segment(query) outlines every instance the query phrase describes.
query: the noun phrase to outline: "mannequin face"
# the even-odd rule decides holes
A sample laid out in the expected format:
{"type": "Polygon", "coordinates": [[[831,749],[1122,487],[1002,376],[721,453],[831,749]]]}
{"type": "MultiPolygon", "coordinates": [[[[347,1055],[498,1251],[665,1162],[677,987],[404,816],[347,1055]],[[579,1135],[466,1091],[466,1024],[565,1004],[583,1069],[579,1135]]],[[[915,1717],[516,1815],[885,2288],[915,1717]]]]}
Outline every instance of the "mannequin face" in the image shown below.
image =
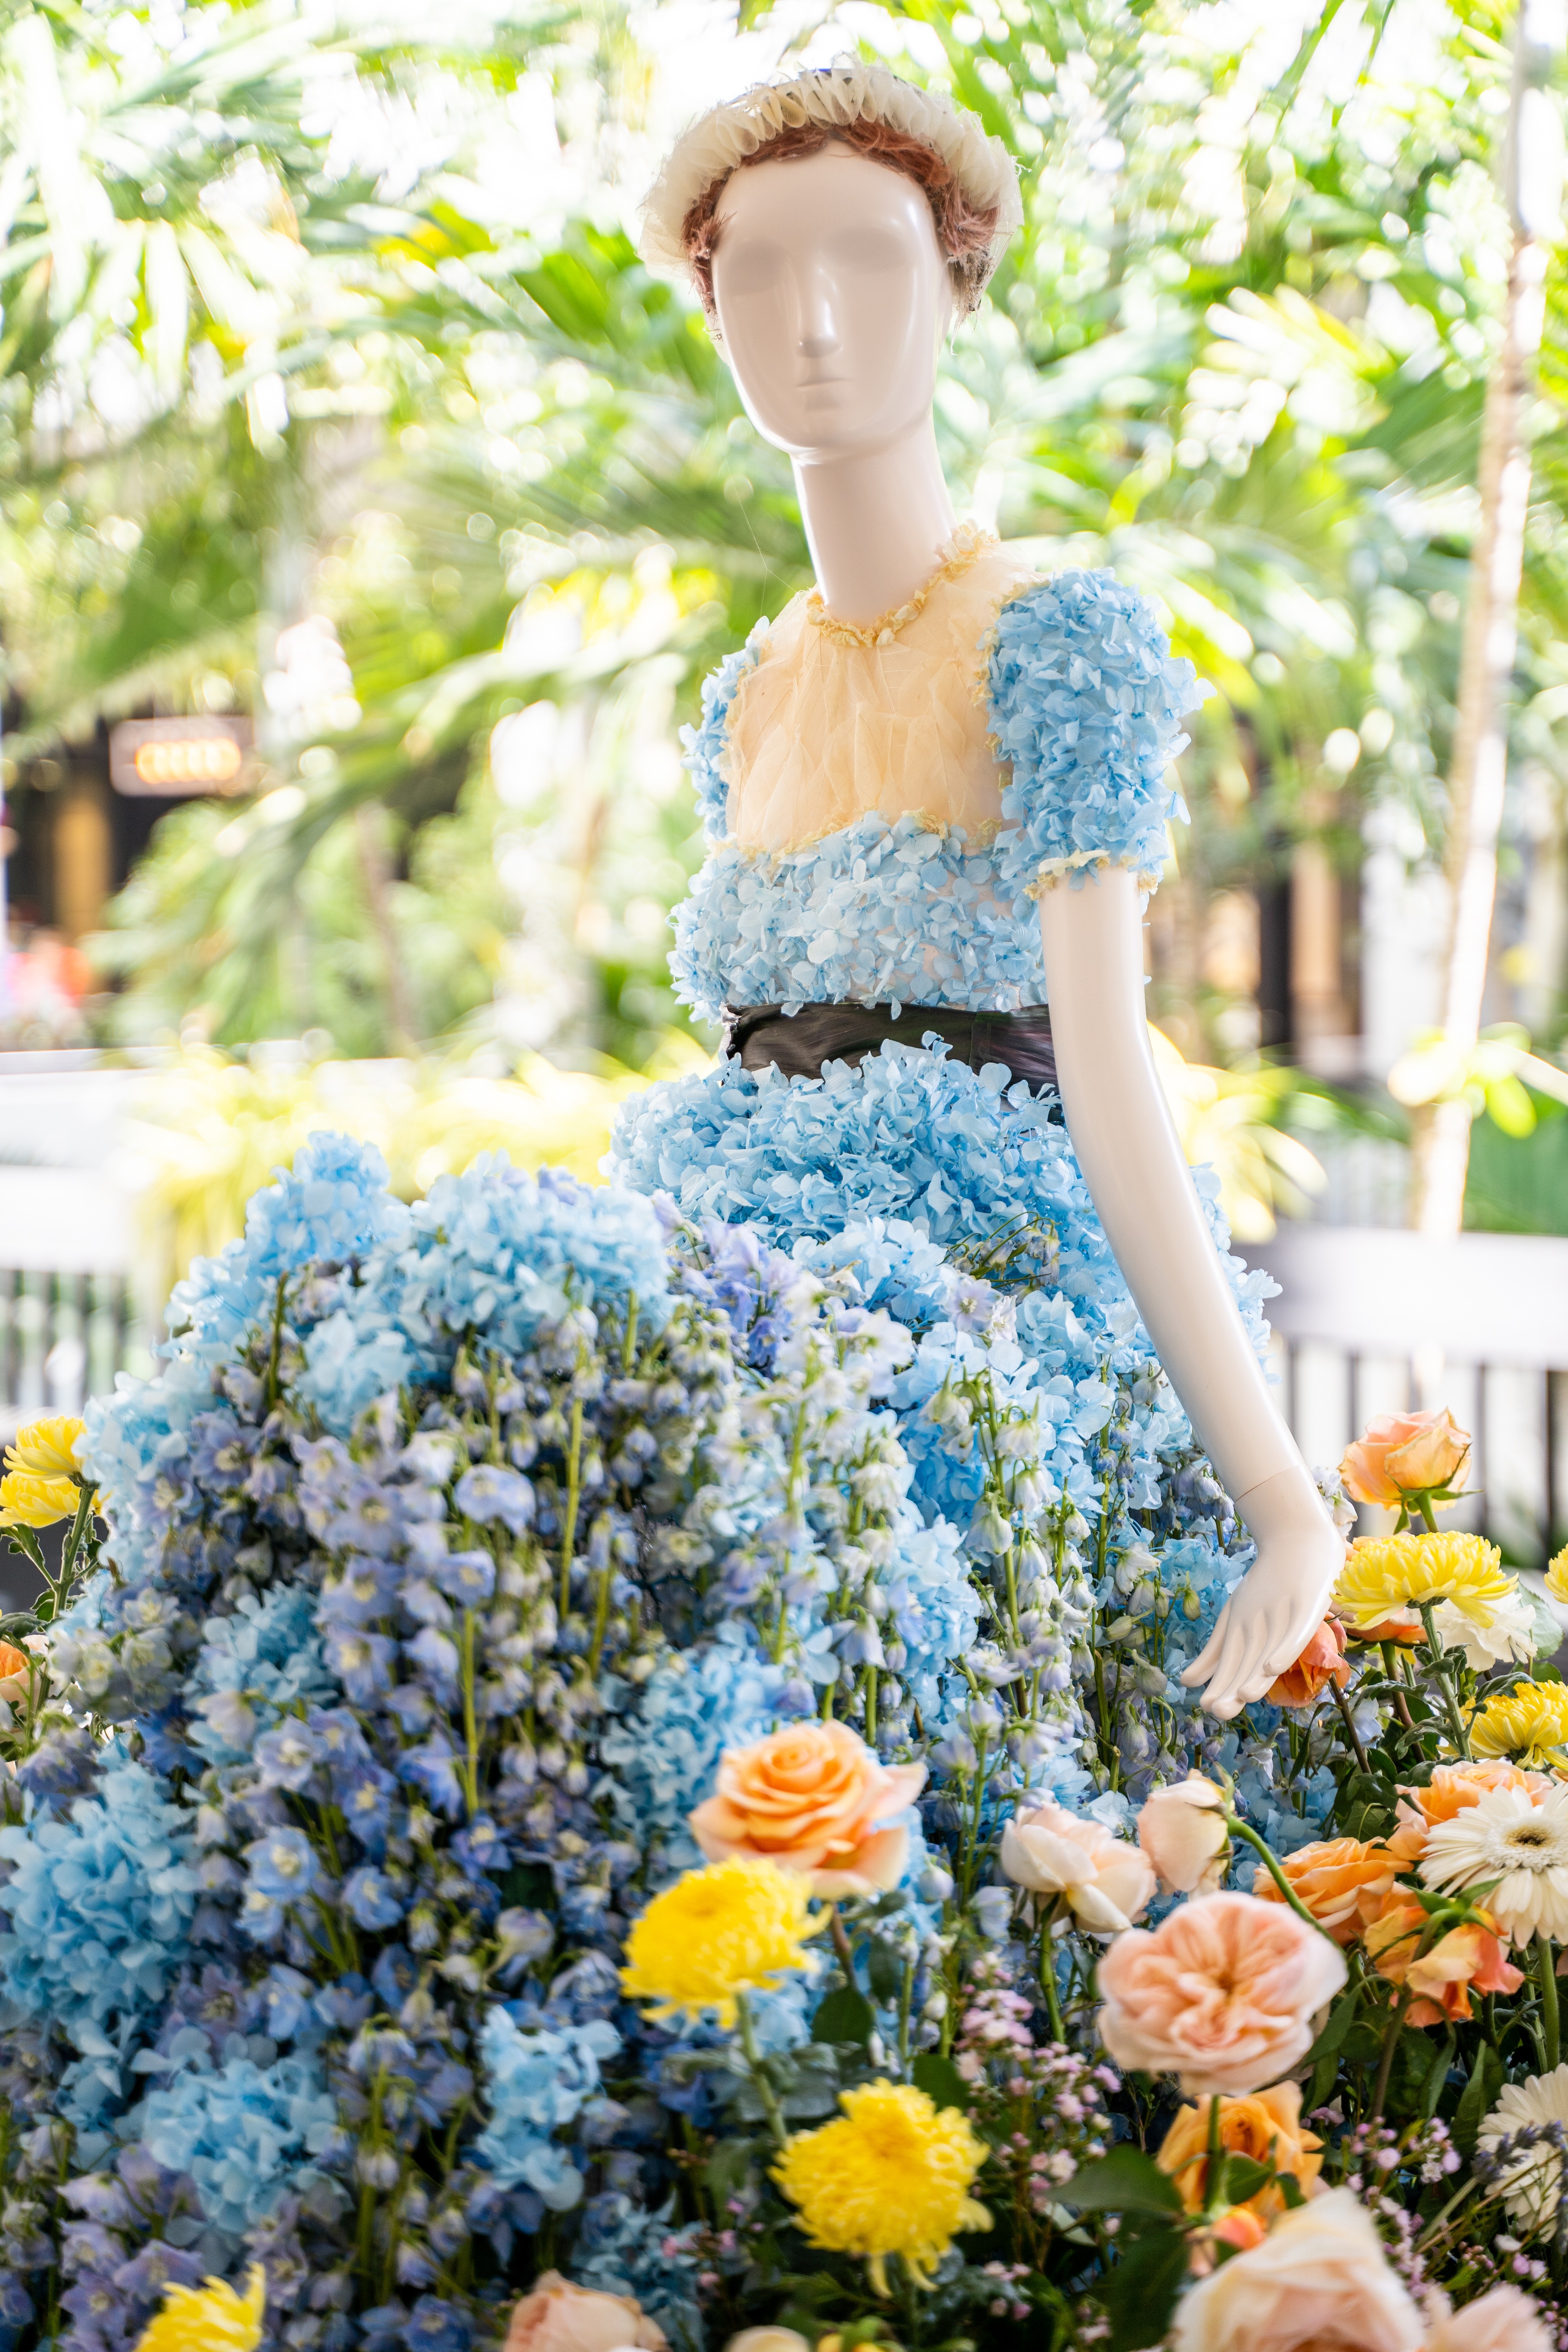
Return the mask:
{"type": "Polygon", "coordinates": [[[713,292],[726,354],[747,413],[764,438],[798,459],[819,460],[884,447],[922,424],[931,405],[939,349],[952,316],[951,283],[928,200],[914,181],[832,141],[815,155],[766,162],[735,171],[720,198],[721,232],[713,261],[713,292]]]}

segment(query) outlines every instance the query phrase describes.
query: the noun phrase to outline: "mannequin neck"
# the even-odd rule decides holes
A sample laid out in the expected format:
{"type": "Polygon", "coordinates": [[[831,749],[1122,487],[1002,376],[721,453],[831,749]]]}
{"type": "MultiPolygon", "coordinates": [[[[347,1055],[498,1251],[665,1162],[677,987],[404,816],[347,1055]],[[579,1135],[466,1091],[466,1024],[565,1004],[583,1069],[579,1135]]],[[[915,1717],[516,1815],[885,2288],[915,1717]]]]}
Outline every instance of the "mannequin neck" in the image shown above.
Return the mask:
{"type": "Polygon", "coordinates": [[[863,625],[900,606],[930,578],[957,526],[954,510],[940,463],[932,422],[929,415],[909,436],[874,451],[823,459],[795,458],[794,468],[800,507],[820,593],[829,612],[840,619],[863,625]]]}

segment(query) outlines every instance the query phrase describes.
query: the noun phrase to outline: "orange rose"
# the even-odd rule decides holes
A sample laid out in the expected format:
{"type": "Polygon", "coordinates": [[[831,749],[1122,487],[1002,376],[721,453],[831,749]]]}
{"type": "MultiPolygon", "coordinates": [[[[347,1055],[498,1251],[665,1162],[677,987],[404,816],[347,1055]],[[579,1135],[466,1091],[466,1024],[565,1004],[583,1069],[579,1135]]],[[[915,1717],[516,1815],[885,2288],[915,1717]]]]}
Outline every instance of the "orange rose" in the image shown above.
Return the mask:
{"type": "Polygon", "coordinates": [[[770,1860],[782,1868],[808,1875],[818,1896],[869,1894],[893,1888],[902,1874],[908,1844],[907,1830],[879,1826],[913,1803],[927,1776],[923,1763],[886,1768],[854,1731],[837,1721],[788,1724],[745,1748],[726,1751],[720,1767],[717,1791],[689,1816],[693,1836],[709,1863],[733,1858],[770,1860]]]}
{"type": "MultiPolygon", "coordinates": [[[[1223,2149],[1271,2164],[1278,2173],[1292,2175],[1304,2188],[1316,2179],[1321,2167],[1321,2140],[1300,2126],[1301,2086],[1285,2082],[1247,2097],[1220,2100],[1219,2143],[1223,2149]]],[[[1158,2166],[1174,2179],[1187,2211],[1202,2210],[1207,2189],[1210,2109],[1207,2102],[1181,2107],[1157,2154],[1158,2166]]],[[[1286,2209],[1279,2188],[1268,2185],[1238,2209],[1266,2219],[1286,2209]]]]}
{"type": "Polygon", "coordinates": [[[0,1640],[0,1699],[24,1701],[28,1688],[30,1661],[26,1654],[5,1642],[0,1640]]]}
{"type": "Polygon", "coordinates": [[[1483,1794],[1499,1789],[1520,1788],[1537,1798],[1553,1784],[1550,1776],[1519,1768],[1501,1758],[1436,1767],[1426,1788],[1401,1785],[1398,1812],[1401,1825],[1425,1832],[1436,1824],[1454,1819],[1460,1811],[1475,1805],[1483,1794]]]}
{"type": "MultiPolygon", "coordinates": [[[[1324,1929],[1343,1948],[1356,1941],[1368,1920],[1377,1916],[1394,1884],[1397,1873],[1412,1860],[1386,1842],[1364,1843],[1347,1836],[1307,1845],[1281,1860],[1281,1868],[1295,1895],[1324,1929]]],[[[1254,1877],[1253,1893],[1261,1899],[1283,1905],[1284,1897],[1261,1863],[1254,1877]]]]}
{"type": "Polygon", "coordinates": [[[1398,1508],[1407,1495],[1448,1486],[1461,1476],[1470,1451],[1470,1439],[1446,1409],[1382,1416],[1372,1421],[1362,1439],[1348,1448],[1339,1471],[1347,1491],[1359,1501],[1398,1508]]]}
{"type": "Polygon", "coordinates": [[[1425,1629],[1418,1613],[1398,1614],[1368,1627],[1351,1626],[1346,1629],[1350,1637],[1359,1643],[1367,1644],[1394,1642],[1415,1647],[1425,1639],[1425,1629]]]}
{"type": "Polygon", "coordinates": [[[1351,1669],[1343,1660],[1347,1643],[1344,1626],[1334,1617],[1325,1617],[1292,1665],[1279,1675],[1265,1695],[1267,1703],[1284,1708],[1301,1708],[1313,1704],[1326,1685],[1331,1681],[1342,1689],[1349,1680],[1351,1669]]]}
{"type": "Polygon", "coordinates": [[[1452,1928],[1416,1958],[1428,1915],[1416,1903],[1394,1895],[1365,1929],[1364,1947],[1382,1976],[1396,1985],[1408,1985],[1415,1996],[1405,2016],[1405,2023],[1416,2028],[1467,2020],[1472,2015],[1468,1992],[1512,1994],[1524,1983],[1522,1973],[1504,1958],[1505,1948],[1494,1932],[1475,1924],[1452,1928]]]}

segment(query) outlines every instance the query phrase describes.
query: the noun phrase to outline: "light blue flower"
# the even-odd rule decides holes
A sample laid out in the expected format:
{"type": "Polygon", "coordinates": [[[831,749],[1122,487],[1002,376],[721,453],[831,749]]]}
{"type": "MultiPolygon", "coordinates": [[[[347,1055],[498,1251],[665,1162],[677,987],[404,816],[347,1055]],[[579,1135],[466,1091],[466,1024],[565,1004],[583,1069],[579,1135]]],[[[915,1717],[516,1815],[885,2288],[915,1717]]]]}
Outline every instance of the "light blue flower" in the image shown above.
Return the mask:
{"type": "Polygon", "coordinates": [[[262,2069],[248,2058],[236,2056],[214,2072],[186,2071],[150,2094],[128,2120],[156,2161],[194,2179],[207,2222],[233,2241],[269,2215],[284,2192],[321,2176],[311,2160],[332,2146],[339,2121],[336,2102],[314,2059],[290,2055],[262,2069]]]}
{"type": "Polygon", "coordinates": [[[618,2050],[621,2037],[604,2021],[553,2030],[521,2032],[504,2008],[491,2008],[479,2034],[483,2097],[491,2119],[474,2145],[475,2158],[502,2188],[527,2187],[552,2210],[566,2211],[582,2198],[583,2176],[553,2136],[573,2125],[601,2088],[600,2063],[618,2050]]]}
{"type": "Polygon", "coordinates": [[[68,1818],[0,1830],[0,1857],[14,1868],[0,1895],[11,1932],[0,1939],[0,1979],[6,1992],[28,2013],[53,2015],[78,2046],[93,2029],[145,2016],[163,1997],[185,1955],[197,1885],[188,1813],[168,1801],[153,1773],[111,1753],[94,1796],[72,1802],[68,1818]]]}

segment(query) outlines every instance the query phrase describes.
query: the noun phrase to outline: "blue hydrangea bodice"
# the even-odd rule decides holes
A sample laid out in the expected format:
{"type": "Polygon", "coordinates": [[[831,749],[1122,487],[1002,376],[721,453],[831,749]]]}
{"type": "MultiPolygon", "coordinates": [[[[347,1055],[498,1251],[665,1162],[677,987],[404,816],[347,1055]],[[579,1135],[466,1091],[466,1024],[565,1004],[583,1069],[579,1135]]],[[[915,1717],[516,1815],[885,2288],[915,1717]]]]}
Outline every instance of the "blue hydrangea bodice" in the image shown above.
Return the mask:
{"type": "MultiPolygon", "coordinates": [[[[989,636],[976,644],[976,713],[1002,767],[1002,824],[976,835],[873,808],[843,828],[792,849],[755,852],[728,837],[730,718],[743,684],[769,652],[766,623],[715,671],[703,688],[701,724],[682,737],[711,850],[677,920],[671,967],[679,996],[702,1018],[719,1020],[725,1005],[858,1001],[1014,1011],[1047,1001],[1036,901],[1041,887],[1108,862],[1131,866],[1152,888],[1164,864],[1167,821],[1184,813],[1168,771],[1186,740],[1180,720],[1196,704],[1193,665],[1173,658],[1150,604],[1108,572],[1071,570],[1035,583],[1002,602],[989,636]]],[[[921,805],[921,778],[899,779],[909,808],[921,805]]]]}

